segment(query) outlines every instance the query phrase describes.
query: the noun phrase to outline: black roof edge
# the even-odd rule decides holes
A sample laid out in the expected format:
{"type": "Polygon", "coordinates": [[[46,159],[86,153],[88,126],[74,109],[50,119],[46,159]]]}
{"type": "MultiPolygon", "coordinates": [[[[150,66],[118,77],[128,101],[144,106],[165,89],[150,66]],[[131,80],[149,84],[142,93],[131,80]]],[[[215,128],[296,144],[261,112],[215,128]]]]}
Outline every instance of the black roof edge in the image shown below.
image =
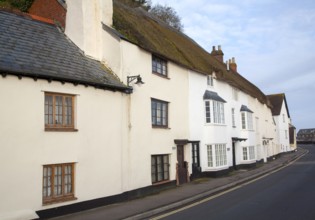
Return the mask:
{"type": "Polygon", "coordinates": [[[42,79],[50,81],[58,81],[62,83],[71,83],[76,85],[81,84],[81,85],[90,86],[101,89],[115,92],[117,91],[122,92],[127,94],[131,94],[132,92],[132,88],[126,86],[106,85],[98,83],[87,82],[85,81],[80,80],[68,79],[60,77],[50,76],[46,76],[34,74],[30,74],[15,72],[8,71],[4,71],[0,70],[0,75],[2,75],[4,77],[8,75],[13,75],[19,77],[17,78],[26,77],[36,79],[42,79]]]}

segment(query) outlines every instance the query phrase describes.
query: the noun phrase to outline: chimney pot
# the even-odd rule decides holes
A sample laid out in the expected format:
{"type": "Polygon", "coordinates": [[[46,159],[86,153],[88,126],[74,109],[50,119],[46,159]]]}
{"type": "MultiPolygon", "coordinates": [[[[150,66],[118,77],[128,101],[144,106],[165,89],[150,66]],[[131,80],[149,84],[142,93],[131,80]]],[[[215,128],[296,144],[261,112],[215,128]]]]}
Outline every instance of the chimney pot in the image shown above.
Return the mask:
{"type": "Polygon", "coordinates": [[[229,60],[229,69],[235,72],[237,72],[237,65],[235,61],[235,59],[233,56],[232,59],[229,60]]]}
{"type": "Polygon", "coordinates": [[[217,59],[219,61],[223,63],[224,63],[224,62],[223,58],[224,54],[221,49],[221,47],[222,46],[218,45],[218,49],[217,51],[215,46],[214,45],[211,53],[211,55],[217,59]]]}

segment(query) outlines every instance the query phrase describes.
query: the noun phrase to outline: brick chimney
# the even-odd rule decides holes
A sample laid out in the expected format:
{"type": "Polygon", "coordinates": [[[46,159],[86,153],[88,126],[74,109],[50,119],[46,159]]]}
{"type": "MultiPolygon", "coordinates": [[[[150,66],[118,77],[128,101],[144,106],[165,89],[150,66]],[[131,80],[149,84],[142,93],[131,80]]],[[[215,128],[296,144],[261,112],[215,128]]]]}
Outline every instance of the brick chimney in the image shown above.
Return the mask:
{"type": "Polygon", "coordinates": [[[213,56],[218,60],[221,62],[223,62],[223,58],[224,54],[222,50],[221,51],[221,47],[222,46],[218,45],[218,50],[216,50],[215,46],[213,46],[211,54],[213,56]]]}
{"type": "Polygon", "coordinates": [[[57,23],[62,27],[65,28],[66,8],[66,4],[61,0],[35,0],[29,10],[30,14],[50,19],[54,20],[57,23]]]}
{"type": "Polygon", "coordinates": [[[231,71],[237,72],[237,65],[235,61],[235,59],[233,56],[231,60],[230,58],[228,63],[229,65],[229,70],[233,70],[231,71]]]}

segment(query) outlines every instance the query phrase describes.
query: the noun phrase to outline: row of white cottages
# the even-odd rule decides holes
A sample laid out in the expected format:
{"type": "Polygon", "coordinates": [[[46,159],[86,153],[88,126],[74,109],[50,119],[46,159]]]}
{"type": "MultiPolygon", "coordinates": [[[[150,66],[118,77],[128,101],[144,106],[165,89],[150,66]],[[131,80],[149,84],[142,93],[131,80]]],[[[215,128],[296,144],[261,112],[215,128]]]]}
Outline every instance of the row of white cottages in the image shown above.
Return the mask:
{"type": "Polygon", "coordinates": [[[66,13],[66,24],[64,32],[50,20],[31,15],[21,14],[0,10],[0,41],[5,43],[0,44],[0,150],[1,172],[0,191],[0,219],[9,219],[47,217],[90,208],[144,195],[163,188],[185,183],[194,177],[223,175],[234,169],[252,167],[284,153],[296,150],[295,140],[289,140],[290,115],[284,94],[266,96],[254,85],[238,74],[234,60],[225,65],[221,48],[214,48],[210,55],[189,38],[155,19],[141,9],[128,7],[118,2],[109,0],[68,0],[59,5],[66,13]]]}

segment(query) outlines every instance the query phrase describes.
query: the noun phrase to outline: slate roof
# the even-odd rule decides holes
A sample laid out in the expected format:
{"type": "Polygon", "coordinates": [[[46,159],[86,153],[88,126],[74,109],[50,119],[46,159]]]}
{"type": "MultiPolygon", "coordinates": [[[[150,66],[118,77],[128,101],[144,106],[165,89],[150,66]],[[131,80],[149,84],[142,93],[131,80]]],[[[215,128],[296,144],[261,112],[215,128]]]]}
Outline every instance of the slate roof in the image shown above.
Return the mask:
{"type": "Polygon", "coordinates": [[[203,96],[204,101],[206,99],[216,100],[217,101],[226,103],[226,101],[222,98],[215,92],[206,90],[203,96]]]}
{"type": "Polygon", "coordinates": [[[237,73],[226,69],[226,64],[219,61],[201,47],[194,41],[186,35],[170,27],[141,8],[131,8],[119,2],[119,0],[114,0],[113,10],[114,8],[113,19],[113,26],[120,34],[124,36],[123,39],[127,40],[143,49],[191,70],[208,75],[215,71],[217,80],[222,80],[256,98],[262,103],[269,105],[267,98],[263,92],[253,84],[237,73]]]}
{"type": "Polygon", "coordinates": [[[247,106],[243,105],[242,104],[240,111],[246,111],[247,112],[254,113],[254,112],[250,110],[247,106]]]}
{"type": "Polygon", "coordinates": [[[286,111],[287,109],[288,116],[290,119],[290,115],[286,99],[284,93],[280,93],[282,94],[277,94],[267,95],[267,97],[272,105],[273,107],[271,108],[272,112],[272,115],[276,116],[280,115],[282,107],[282,104],[285,103],[286,111]]]}
{"type": "Polygon", "coordinates": [[[40,79],[55,80],[63,82],[70,82],[76,84],[81,84],[93,86],[98,88],[124,92],[128,89],[114,74],[98,61],[92,59],[85,56],[79,48],[73,43],[54,25],[32,19],[27,14],[17,14],[0,10],[0,74],[4,75],[9,74],[36,78],[40,79]]]}

